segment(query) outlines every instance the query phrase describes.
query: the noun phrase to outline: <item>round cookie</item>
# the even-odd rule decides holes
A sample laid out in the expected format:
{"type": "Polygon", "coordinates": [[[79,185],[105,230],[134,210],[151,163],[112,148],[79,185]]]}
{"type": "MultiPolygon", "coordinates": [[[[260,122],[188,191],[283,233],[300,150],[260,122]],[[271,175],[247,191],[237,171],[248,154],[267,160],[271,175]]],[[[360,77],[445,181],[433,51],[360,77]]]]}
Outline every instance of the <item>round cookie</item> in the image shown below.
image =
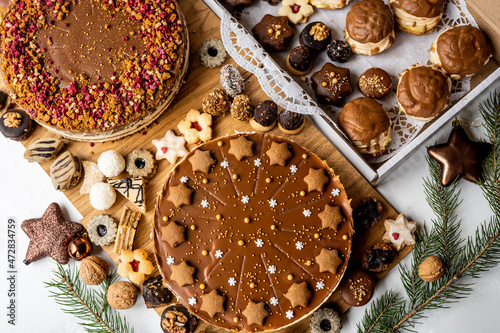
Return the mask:
{"type": "Polygon", "coordinates": [[[198,51],[198,54],[201,64],[206,67],[211,68],[220,67],[225,61],[227,57],[227,53],[221,40],[217,38],[213,38],[203,42],[198,51]]]}
{"type": "Polygon", "coordinates": [[[90,240],[96,245],[101,246],[108,245],[114,241],[116,236],[117,230],[117,225],[115,220],[112,216],[108,215],[101,214],[93,217],[89,222],[86,227],[90,240]]]}
{"type": "Polygon", "coordinates": [[[224,91],[232,98],[236,97],[244,92],[245,85],[244,84],[244,80],[237,68],[230,64],[223,66],[220,72],[220,83],[224,91]]]}
{"type": "Polygon", "coordinates": [[[34,128],[34,126],[30,117],[27,113],[22,110],[9,110],[1,115],[0,120],[0,131],[5,137],[15,141],[22,141],[28,138],[32,132],[34,128]]]}
{"type": "Polygon", "coordinates": [[[116,193],[114,187],[107,183],[101,182],[92,186],[89,193],[90,205],[91,203],[92,207],[98,210],[106,210],[110,208],[114,203],[116,199],[116,193]]]}
{"type": "Polygon", "coordinates": [[[156,172],[157,168],[157,164],[155,159],[152,153],[147,150],[142,148],[138,148],[133,150],[132,152],[127,155],[126,164],[126,170],[131,177],[136,177],[151,178],[156,172]]]}
{"type": "Polygon", "coordinates": [[[299,40],[301,45],[308,48],[312,51],[316,53],[324,51],[330,43],[332,39],[332,35],[329,27],[321,22],[312,22],[305,27],[301,32],[299,36],[299,40]]]}
{"type": "Polygon", "coordinates": [[[104,152],[99,156],[97,164],[101,172],[107,177],[115,177],[121,174],[125,170],[126,164],[125,160],[121,154],[114,150],[109,150],[104,152]]]}
{"type": "Polygon", "coordinates": [[[237,120],[242,121],[247,121],[253,117],[253,113],[254,109],[252,102],[248,96],[243,94],[240,94],[235,97],[231,105],[230,112],[232,117],[237,120]]]}
{"type": "Polygon", "coordinates": [[[312,86],[319,103],[331,104],[337,106],[341,104],[344,98],[353,92],[353,87],[350,81],[350,69],[338,67],[330,63],[326,63],[320,71],[316,72],[311,76],[312,86]]]}
{"type": "Polygon", "coordinates": [[[317,310],[312,316],[309,324],[311,333],[340,333],[341,327],[341,319],[338,313],[331,308],[325,307],[317,310]]]}
{"type": "Polygon", "coordinates": [[[391,89],[393,84],[392,79],[388,73],[382,69],[374,67],[365,71],[359,78],[358,82],[358,86],[362,94],[367,97],[378,99],[384,98],[389,93],[391,89]]]}
{"type": "Polygon", "coordinates": [[[312,69],[313,65],[313,59],[310,53],[309,48],[302,46],[298,46],[293,49],[290,52],[287,56],[285,64],[287,69],[291,74],[299,76],[305,75],[309,73],[312,69]]]}
{"type": "Polygon", "coordinates": [[[365,272],[360,270],[356,270],[348,275],[343,281],[339,288],[340,294],[342,298],[348,305],[353,306],[362,306],[368,303],[372,297],[374,292],[374,283],[373,279],[369,274],[365,272]]]}
{"type": "Polygon", "coordinates": [[[443,16],[445,1],[443,0],[389,0],[389,4],[394,12],[395,20],[399,29],[405,32],[417,35],[423,35],[432,32],[443,16]]]}
{"type": "Polygon", "coordinates": [[[278,120],[278,126],[281,131],[286,134],[292,134],[290,135],[298,134],[304,128],[305,124],[305,119],[304,115],[287,110],[283,110],[279,115],[278,120]]]}
{"type": "Polygon", "coordinates": [[[384,152],[391,139],[390,133],[391,131],[391,121],[389,116],[380,103],[373,99],[365,97],[359,97],[346,104],[342,109],[338,117],[339,126],[351,141],[360,154],[368,154],[375,156],[384,152]]]}
{"type": "Polygon", "coordinates": [[[223,90],[219,88],[215,88],[215,89],[202,99],[202,107],[204,112],[209,114],[213,116],[218,116],[223,115],[230,110],[231,103],[229,95],[223,90]]]}
{"type": "Polygon", "coordinates": [[[352,57],[353,53],[351,48],[349,44],[346,42],[342,40],[334,40],[328,45],[327,50],[327,54],[328,56],[332,61],[339,62],[343,63],[347,61],[352,57]]]}
{"type": "Polygon", "coordinates": [[[189,311],[211,324],[229,329],[249,332],[278,329],[295,323],[309,315],[328,299],[339,283],[349,259],[353,229],[350,203],[338,178],[318,156],[290,140],[263,133],[245,133],[223,137],[201,145],[194,149],[173,169],[158,196],[153,225],[154,250],[159,269],[167,285],[189,311]],[[192,157],[205,152],[210,153],[211,172],[193,171],[192,157]]]}
{"type": "Polygon", "coordinates": [[[275,127],[278,116],[278,106],[274,101],[270,100],[266,100],[259,103],[254,110],[254,117],[250,121],[250,125],[256,130],[260,132],[265,132],[269,131],[275,127]]]}

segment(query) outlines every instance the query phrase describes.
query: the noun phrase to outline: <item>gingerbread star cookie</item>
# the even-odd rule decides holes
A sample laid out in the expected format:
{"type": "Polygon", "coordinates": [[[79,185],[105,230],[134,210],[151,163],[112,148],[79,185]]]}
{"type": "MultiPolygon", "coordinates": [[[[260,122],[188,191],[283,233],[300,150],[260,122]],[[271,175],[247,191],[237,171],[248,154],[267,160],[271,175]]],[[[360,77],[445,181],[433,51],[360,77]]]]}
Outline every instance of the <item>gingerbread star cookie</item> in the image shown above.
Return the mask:
{"type": "Polygon", "coordinates": [[[185,147],[186,139],[182,136],[176,136],[172,130],[168,130],[163,138],[159,139],[153,139],[152,142],[155,146],[157,150],[156,155],[156,160],[167,159],[173,165],[179,157],[184,157],[188,152],[185,147]]]}
{"type": "Polygon", "coordinates": [[[172,272],[170,276],[170,279],[177,282],[180,287],[182,287],[186,285],[194,284],[194,280],[193,275],[196,269],[188,264],[186,261],[182,261],[180,264],[176,265],[171,265],[172,272]]]}
{"type": "Polygon", "coordinates": [[[277,164],[281,166],[285,166],[286,165],[286,161],[291,157],[292,157],[292,153],[290,151],[287,143],[282,143],[272,142],[270,148],[266,151],[266,155],[269,157],[270,161],[270,165],[275,165],[277,164]]]}
{"type": "Polygon", "coordinates": [[[343,261],[339,256],[337,250],[330,250],[322,248],[319,255],[314,258],[319,267],[320,272],[330,272],[333,274],[337,274],[337,268],[341,265],[343,261]]]}
{"type": "Polygon", "coordinates": [[[295,283],[289,288],[287,292],[284,296],[290,301],[293,308],[298,307],[296,306],[306,307],[313,293],[309,290],[306,281],[299,284],[295,283]]]}
{"type": "Polygon", "coordinates": [[[341,209],[339,206],[332,206],[328,204],[326,204],[324,210],[320,213],[318,215],[322,221],[322,228],[330,228],[336,231],[337,231],[338,227],[338,225],[344,221],[344,217],[342,216],[341,209]]]}
{"type": "Polygon", "coordinates": [[[193,191],[193,190],[187,187],[183,184],[182,183],[176,186],[171,186],[169,190],[169,194],[167,200],[171,201],[175,206],[177,208],[181,207],[183,205],[190,205],[191,203],[191,195],[193,191]]]}
{"type": "Polygon", "coordinates": [[[392,243],[398,251],[402,250],[406,245],[415,245],[415,239],[414,234],[418,225],[416,222],[410,222],[403,214],[399,214],[395,220],[389,219],[384,220],[384,224],[386,231],[383,237],[383,241],[387,243],[392,243]]]}
{"type": "Polygon", "coordinates": [[[230,148],[228,152],[236,157],[238,161],[241,161],[243,158],[248,157],[252,157],[254,154],[253,148],[254,142],[249,140],[243,135],[235,139],[230,140],[230,148]]]}
{"type": "Polygon", "coordinates": [[[224,304],[226,297],[219,295],[216,289],[214,289],[209,293],[201,296],[202,304],[199,310],[207,312],[210,317],[214,317],[215,313],[224,313],[224,304]]]}
{"type": "Polygon", "coordinates": [[[207,113],[200,113],[198,110],[192,109],[186,114],[186,117],[176,126],[179,130],[184,136],[187,142],[191,144],[196,143],[200,141],[206,142],[212,139],[212,134],[212,116],[207,113]]]}
{"type": "Polygon", "coordinates": [[[189,162],[191,163],[193,172],[200,171],[205,173],[209,173],[210,168],[215,164],[216,160],[211,157],[211,152],[207,150],[206,151],[200,150],[196,150],[194,154],[189,158],[189,162]]]}
{"type": "Polygon", "coordinates": [[[118,267],[118,274],[128,279],[132,282],[137,284],[141,284],[145,279],[147,275],[151,274],[154,270],[154,266],[149,259],[147,251],[144,249],[137,249],[133,251],[127,250],[122,250],[120,257],[120,263],[118,267]]]}
{"type": "Polygon", "coordinates": [[[308,185],[308,192],[315,191],[315,190],[321,192],[322,192],[325,184],[328,183],[329,179],[325,174],[324,170],[322,169],[316,169],[310,168],[308,174],[305,178],[304,176],[304,180],[308,185]]]}
{"type": "Polygon", "coordinates": [[[162,240],[166,241],[173,247],[175,247],[180,244],[184,242],[185,242],[185,226],[177,224],[176,222],[170,222],[168,225],[161,228],[161,232],[162,240]]]}
{"type": "Polygon", "coordinates": [[[248,326],[249,325],[255,324],[259,325],[263,325],[264,320],[269,314],[265,307],[265,303],[264,302],[260,302],[256,303],[252,301],[249,301],[246,307],[242,312],[242,313],[246,318],[248,326]]]}

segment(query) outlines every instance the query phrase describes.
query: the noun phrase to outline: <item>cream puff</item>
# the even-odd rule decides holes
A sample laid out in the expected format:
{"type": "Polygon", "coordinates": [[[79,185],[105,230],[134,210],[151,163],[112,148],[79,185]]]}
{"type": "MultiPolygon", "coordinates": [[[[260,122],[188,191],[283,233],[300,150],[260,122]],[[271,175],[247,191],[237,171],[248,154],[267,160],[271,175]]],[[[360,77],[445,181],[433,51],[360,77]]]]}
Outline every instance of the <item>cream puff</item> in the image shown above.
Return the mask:
{"type": "Polygon", "coordinates": [[[346,6],[350,1],[351,0],[310,0],[310,4],[315,7],[320,9],[324,9],[333,10],[342,8],[346,6]]]}
{"type": "Polygon", "coordinates": [[[355,146],[356,150],[361,154],[366,154],[374,156],[382,154],[386,149],[391,139],[391,121],[389,116],[380,103],[371,98],[363,97],[359,97],[346,104],[342,109],[338,117],[339,126],[355,146]]]}
{"type": "Polygon", "coordinates": [[[432,32],[443,16],[445,0],[390,0],[389,4],[392,8],[394,12],[396,22],[399,29],[405,32],[417,35],[423,35],[432,32]]]}
{"type": "Polygon", "coordinates": [[[400,110],[404,112],[409,116],[415,119],[424,121],[431,120],[449,105],[451,92],[451,80],[445,71],[434,66],[416,64],[404,70],[400,76],[397,91],[397,99],[400,110]]]}
{"type": "Polygon", "coordinates": [[[346,40],[351,47],[354,53],[365,55],[373,55],[381,52],[387,49],[393,44],[395,39],[394,26],[394,21],[392,13],[389,7],[381,0],[363,0],[352,6],[346,17],[346,23],[344,35],[346,40]]]}
{"type": "Polygon", "coordinates": [[[430,58],[433,64],[443,69],[450,75],[452,79],[461,79],[476,73],[488,62],[491,55],[491,48],[481,30],[469,25],[462,26],[454,26],[447,29],[440,34],[434,41],[431,47],[430,58]]]}

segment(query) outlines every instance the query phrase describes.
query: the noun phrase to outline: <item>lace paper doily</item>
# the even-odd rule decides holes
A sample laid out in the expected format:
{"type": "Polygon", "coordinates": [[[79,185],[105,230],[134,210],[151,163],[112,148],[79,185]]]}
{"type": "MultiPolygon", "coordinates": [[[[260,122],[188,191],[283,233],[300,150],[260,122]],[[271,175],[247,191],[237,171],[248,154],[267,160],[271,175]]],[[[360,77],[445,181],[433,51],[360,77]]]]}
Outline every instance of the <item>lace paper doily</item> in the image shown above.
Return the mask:
{"type": "MultiPolygon", "coordinates": [[[[276,16],[280,6],[271,6],[262,0],[240,11],[230,13],[224,10],[221,19],[221,38],[229,54],[239,65],[256,76],[264,92],[282,108],[307,115],[316,114],[326,115],[335,121],[340,108],[325,105],[319,106],[312,97],[314,94],[308,78],[314,72],[320,70],[324,63],[331,61],[324,52],[319,55],[311,72],[304,81],[292,76],[284,70],[286,54],[299,43],[297,36],[285,51],[269,54],[259,45],[248,31],[262,19],[265,12],[276,16]]],[[[391,74],[396,88],[398,76],[404,69],[416,63],[429,64],[429,50],[433,40],[444,30],[450,26],[468,24],[478,26],[468,11],[464,0],[449,0],[446,5],[444,14],[435,31],[427,35],[417,36],[396,30],[396,41],[393,46],[380,54],[371,57],[356,55],[345,64],[339,64],[340,67],[348,67],[351,71],[351,77],[359,77],[362,72],[371,67],[381,67],[391,74]]],[[[398,109],[395,94],[391,94],[381,102],[388,112],[393,124],[391,133],[392,139],[384,155],[368,160],[369,163],[381,163],[392,157],[419,133],[425,123],[408,117],[398,109]]],[[[340,10],[320,10],[315,8],[315,13],[310,17],[308,22],[319,21],[323,22],[331,28],[334,39],[343,39],[345,16],[350,8],[351,4],[340,10]]],[[[453,82],[450,106],[470,91],[470,78],[453,82]]],[[[298,24],[295,29],[298,34],[306,24],[298,24]]],[[[348,98],[352,99],[363,95],[357,91],[348,98]]]]}

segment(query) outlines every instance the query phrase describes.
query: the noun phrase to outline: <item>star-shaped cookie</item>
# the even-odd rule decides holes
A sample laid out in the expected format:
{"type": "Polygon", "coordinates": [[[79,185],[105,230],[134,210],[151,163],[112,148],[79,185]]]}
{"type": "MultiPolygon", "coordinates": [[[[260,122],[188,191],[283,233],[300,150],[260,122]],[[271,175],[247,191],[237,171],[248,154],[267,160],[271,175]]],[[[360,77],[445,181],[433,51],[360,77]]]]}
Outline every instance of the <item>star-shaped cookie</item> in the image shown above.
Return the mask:
{"type": "Polygon", "coordinates": [[[240,161],[241,160],[246,157],[252,157],[254,154],[253,148],[254,142],[250,140],[248,140],[243,134],[236,139],[234,139],[230,140],[230,148],[228,152],[236,157],[236,159],[240,161]]]}
{"type": "Polygon", "coordinates": [[[178,208],[183,205],[190,205],[191,203],[191,195],[193,191],[193,190],[187,187],[183,184],[182,183],[176,186],[170,186],[169,189],[169,194],[167,198],[167,200],[171,201],[175,206],[177,208],[178,208]]]}
{"type": "Polygon", "coordinates": [[[308,287],[306,282],[302,282],[300,283],[295,283],[290,287],[285,295],[286,298],[290,301],[293,308],[298,307],[296,306],[306,307],[312,294],[308,287]]]}
{"type": "Polygon", "coordinates": [[[328,183],[329,179],[325,174],[325,173],[323,169],[316,169],[310,168],[308,174],[305,178],[304,176],[304,180],[308,185],[308,192],[314,191],[315,190],[321,192],[322,192],[325,184],[328,183]]]}
{"type": "Polygon", "coordinates": [[[319,255],[314,258],[319,267],[320,272],[330,272],[336,275],[338,267],[342,264],[342,260],[339,256],[337,250],[329,250],[325,248],[322,248],[319,255]]]}
{"type": "Polygon", "coordinates": [[[185,147],[186,139],[182,136],[176,136],[172,130],[168,130],[163,138],[159,139],[153,139],[152,142],[155,146],[157,150],[156,155],[156,160],[167,159],[173,165],[179,157],[184,157],[188,152],[185,147]]]}
{"type": "Polygon", "coordinates": [[[265,308],[265,304],[264,302],[260,302],[256,303],[250,300],[247,305],[245,309],[241,312],[246,317],[247,323],[247,325],[257,324],[258,325],[263,325],[263,324],[265,317],[269,315],[268,311],[265,308]]]}
{"type": "Polygon", "coordinates": [[[199,149],[195,151],[195,152],[189,159],[190,164],[191,162],[193,172],[200,171],[205,173],[209,173],[210,168],[215,164],[216,160],[211,157],[211,152],[207,150],[208,151],[199,150],[199,149]]]}
{"type": "Polygon", "coordinates": [[[411,222],[406,218],[404,214],[399,214],[395,220],[389,219],[384,220],[384,224],[386,231],[383,237],[383,241],[387,243],[392,243],[398,252],[407,245],[414,245],[415,241],[414,234],[417,228],[418,224],[415,222],[411,222]]]}
{"type": "Polygon", "coordinates": [[[210,317],[214,317],[215,313],[224,313],[224,304],[226,297],[218,294],[217,289],[214,289],[209,293],[201,296],[202,302],[200,310],[207,312],[210,317]]]}
{"type": "Polygon", "coordinates": [[[340,206],[332,206],[328,204],[326,204],[324,210],[320,213],[318,215],[322,221],[322,228],[330,228],[336,231],[337,231],[338,227],[339,224],[344,221],[344,217],[342,215],[340,206]]]}
{"type": "Polygon", "coordinates": [[[51,203],[41,218],[30,219],[22,222],[21,227],[22,229],[30,239],[24,263],[29,264],[42,258],[48,256],[62,264],[67,264],[69,260],[67,249],[67,243],[83,230],[83,225],[79,223],[69,221],[64,219],[60,206],[56,203],[51,203]]]}
{"type": "Polygon", "coordinates": [[[166,226],[161,227],[161,236],[162,240],[168,242],[170,246],[175,247],[180,244],[184,242],[185,242],[185,226],[177,224],[176,222],[171,222],[166,226]]]}
{"type": "Polygon", "coordinates": [[[285,166],[287,160],[293,155],[290,151],[287,143],[282,143],[272,142],[270,148],[266,151],[266,155],[269,157],[270,161],[270,165],[273,165],[277,164],[281,166],[285,166]]]}
{"type": "Polygon", "coordinates": [[[196,268],[189,265],[186,261],[182,261],[180,264],[176,265],[171,265],[172,272],[170,276],[170,280],[177,282],[177,284],[181,287],[185,286],[186,285],[194,284],[194,280],[193,275],[196,269],[196,268]]]}

